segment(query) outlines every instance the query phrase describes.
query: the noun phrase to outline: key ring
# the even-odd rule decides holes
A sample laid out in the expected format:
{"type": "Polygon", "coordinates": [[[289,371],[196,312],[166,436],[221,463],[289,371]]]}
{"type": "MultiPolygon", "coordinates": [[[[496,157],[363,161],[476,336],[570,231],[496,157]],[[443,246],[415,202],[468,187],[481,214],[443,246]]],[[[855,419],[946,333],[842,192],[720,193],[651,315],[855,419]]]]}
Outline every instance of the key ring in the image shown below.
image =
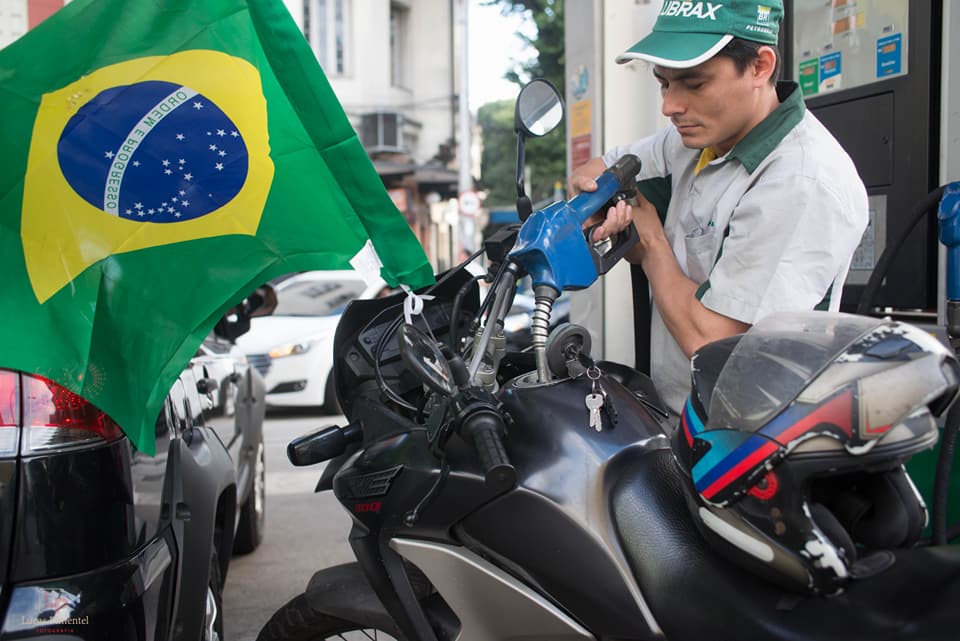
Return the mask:
{"type": "Polygon", "coordinates": [[[594,383],[600,379],[602,373],[596,365],[593,365],[586,370],[586,374],[589,379],[594,382],[594,383]]]}

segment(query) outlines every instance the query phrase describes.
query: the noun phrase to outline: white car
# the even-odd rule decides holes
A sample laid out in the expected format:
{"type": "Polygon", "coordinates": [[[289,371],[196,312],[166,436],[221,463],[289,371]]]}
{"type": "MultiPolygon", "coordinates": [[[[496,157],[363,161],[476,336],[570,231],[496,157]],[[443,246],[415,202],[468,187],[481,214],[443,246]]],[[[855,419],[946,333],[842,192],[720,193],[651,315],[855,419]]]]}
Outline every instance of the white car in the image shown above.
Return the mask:
{"type": "Polygon", "coordinates": [[[277,295],[277,306],[271,315],[252,318],[250,330],[236,340],[237,345],[250,362],[264,377],[267,391],[266,402],[268,407],[321,407],[328,414],[339,413],[332,377],[333,357],[333,338],[342,312],[348,303],[355,299],[373,298],[381,293],[387,285],[382,281],[367,285],[360,273],[350,270],[304,271],[273,285],[277,295]]]}

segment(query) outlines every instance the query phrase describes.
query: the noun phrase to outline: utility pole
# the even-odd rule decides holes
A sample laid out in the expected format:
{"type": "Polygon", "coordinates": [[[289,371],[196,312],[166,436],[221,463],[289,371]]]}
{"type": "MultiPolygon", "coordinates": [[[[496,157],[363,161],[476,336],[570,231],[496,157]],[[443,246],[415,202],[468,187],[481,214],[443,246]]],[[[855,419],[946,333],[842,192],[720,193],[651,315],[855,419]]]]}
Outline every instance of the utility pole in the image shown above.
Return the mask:
{"type": "MultiPolygon", "coordinates": [[[[475,223],[474,217],[477,213],[470,204],[464,207],[465,203],[472,203],[475,197],[471,172],[471,118],[469,108],[469,4],[472,0],[462,0],[461,20],[459,111],[460,134],[458,148],[458,154],[460,162],[458,186],[461,247],[468,252],[474,251],[475,223]]],[[[454,264],[460,261],[455,259],[454,264]]]]}

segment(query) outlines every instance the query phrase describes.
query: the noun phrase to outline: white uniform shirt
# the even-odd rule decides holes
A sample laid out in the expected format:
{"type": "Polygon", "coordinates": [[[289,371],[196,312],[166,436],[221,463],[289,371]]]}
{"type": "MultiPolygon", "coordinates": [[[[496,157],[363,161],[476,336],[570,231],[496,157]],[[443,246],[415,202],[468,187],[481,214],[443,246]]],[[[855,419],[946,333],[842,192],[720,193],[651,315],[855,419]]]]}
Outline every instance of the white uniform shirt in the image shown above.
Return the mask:
{"type": "MultiPolygon", "coordinates": [[[[722,157],[716,158],[695,174],[701,151],[684,147],[674,126],[668,127],[649,137],[611,150],[602,157],[608,167],[627,152],[637,155],[643,164],[637,180],[668,179],[671,194],[663,228],[684,273],[700,286],[696,295],[706,308],[751,325],[774,311],[823,309],[838,310],[843,284],[854,252],[868,223],[867,192],[850,157],[822,124],[807,111],[796,83],[779,83],[777,90],[782,104],[722,157]]],[[[651,329],[651,374],[658,391],[672,411],[679,413],[690,391],[690,362],[665,326],[654,305],[651,329]]]]}

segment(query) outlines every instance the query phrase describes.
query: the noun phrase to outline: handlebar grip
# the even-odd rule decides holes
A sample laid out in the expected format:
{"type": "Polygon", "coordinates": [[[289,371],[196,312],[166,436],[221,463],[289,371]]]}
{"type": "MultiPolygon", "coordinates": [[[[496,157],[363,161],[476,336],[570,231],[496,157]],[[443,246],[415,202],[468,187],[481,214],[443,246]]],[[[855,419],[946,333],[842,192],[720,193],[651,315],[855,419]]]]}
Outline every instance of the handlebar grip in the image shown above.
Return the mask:
{"type": "Polygon", "coordinates": [[[472,441],[478,455],[485,474],[485,482],[489,486],[507,489],[515,486],[517,478],[516,470],[510,462],[502,439],[503,425],[502,418],[495,412],[491,410],[481,410],[471,414],[462,424],[461,432],[472,441]]]}

